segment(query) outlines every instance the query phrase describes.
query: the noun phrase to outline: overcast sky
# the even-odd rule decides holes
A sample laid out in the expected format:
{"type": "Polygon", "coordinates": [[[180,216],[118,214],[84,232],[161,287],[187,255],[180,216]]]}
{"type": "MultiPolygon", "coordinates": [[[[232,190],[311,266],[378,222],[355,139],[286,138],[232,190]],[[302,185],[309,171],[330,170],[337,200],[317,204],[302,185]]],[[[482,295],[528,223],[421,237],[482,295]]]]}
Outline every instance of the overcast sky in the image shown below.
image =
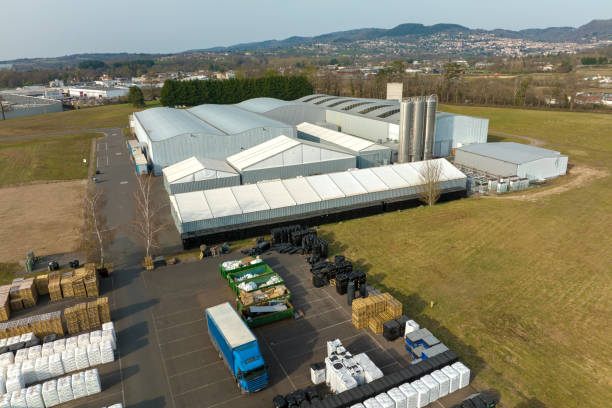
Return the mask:
{"type": "Polygon", "coordinates": [[[612,0],[561,1],[557,0],[515,0],[508,2],[489,0],[439,0],[435,1],[413,0],[214,0],[177,0],[173,1],[145,0],[24,0],[18,1],[2,0],[0,6],[0,60],[30,57],[52,57],[77,53],[120,52],[166,53],[272,39],[282,39],[293,35],[308,36],[350,29],[367,27],[390,28],[402,23],[420,23],[428,25],[439,23],[456,23],[472,28],[491,29],[495,28],[518,29],[557,26],[580,26],[596,18],[605,19],[612,18],[612,0]]]}

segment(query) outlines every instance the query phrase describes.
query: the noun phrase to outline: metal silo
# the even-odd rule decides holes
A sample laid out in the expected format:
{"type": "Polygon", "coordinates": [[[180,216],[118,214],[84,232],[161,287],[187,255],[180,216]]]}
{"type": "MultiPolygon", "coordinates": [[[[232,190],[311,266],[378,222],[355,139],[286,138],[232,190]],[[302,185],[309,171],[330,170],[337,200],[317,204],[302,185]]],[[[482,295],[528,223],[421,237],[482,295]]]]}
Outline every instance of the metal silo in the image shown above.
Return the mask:
{"type": "Polygon", "coordinates": [[[421,97],[417,98],[414,98],[414,113],[411,143],[411,162],[423,160],[423,147],[425,126],[425,100],[421,97]]]}
{"type": "Polygon", "coordinates": [[[427,98],[426,103],[426,118],[424,134],[424,153],[423,158],[427,160],[432,158],[434,153],[435,124],[436,119],[437,103],[437,95],[432,95],[427,98]]]}
{"type": "Polygon", "coordinates": [[[410,162],[411,133],[411,124],[413,112],[413,105],[411,99],[403,99],[400,103],[400,114],[399,135],[399,139],[398,162],[401,163],[410,162]]]}

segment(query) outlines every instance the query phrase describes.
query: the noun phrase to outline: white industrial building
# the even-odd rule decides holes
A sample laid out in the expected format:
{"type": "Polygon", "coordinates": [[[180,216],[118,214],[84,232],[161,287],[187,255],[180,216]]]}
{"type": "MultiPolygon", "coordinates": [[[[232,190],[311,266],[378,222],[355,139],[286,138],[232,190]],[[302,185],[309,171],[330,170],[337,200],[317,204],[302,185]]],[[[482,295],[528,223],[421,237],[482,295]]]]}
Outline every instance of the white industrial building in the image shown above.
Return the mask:
{"type": "Polygon", "coordinates": [[[504,142],[500,143],[488,143],[465,146],[455,149],[455,164],[497,177],[507,177],[516,176],[533,180],[542,180],[556,177],[561,175],[565,175],[567,171],[568,157],[559,152],[523,144],[511,142],[504,142]]]}
{"type": "Polygon", "coordinates": [[[82,86],[80,87],[67,87],[64,92],[73,97],[83,98],[104,99],[111,99],[119,97],[126,96],[129,92],[129,88],[107,87],[100,87],[82,86]]]}
{"type": "Polygon", "coordinates": [[[187,159],[164,168],[163,171],[164,185],[169,194],[175,194],[238,185],[240,184],[240,175],[229,165],[223,161],[193,157],[187,159]]]}
{"type": "Polygon", "coordinates": [[[227,163],[240,172],[242,184],[249,184],[264,180],[293,178],[299,176],[307,176],[342,171],[356,167],[356,156],[332,147],[287,137],[283,135],[270,140],[231,156],[227,157],[227,163]]]}

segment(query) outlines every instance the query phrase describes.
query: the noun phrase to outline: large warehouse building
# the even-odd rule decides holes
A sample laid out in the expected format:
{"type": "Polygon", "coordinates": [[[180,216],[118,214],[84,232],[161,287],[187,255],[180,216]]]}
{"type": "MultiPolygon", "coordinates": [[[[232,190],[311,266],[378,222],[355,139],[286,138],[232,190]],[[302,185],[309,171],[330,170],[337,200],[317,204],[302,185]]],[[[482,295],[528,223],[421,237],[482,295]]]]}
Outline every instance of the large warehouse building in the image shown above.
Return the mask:
{"type": "MultiPolygon", "coordinates": [[[[264,181],[253,184],[171,195],[171,211],[186,248],[219,240],[240,238],[253,233],[266,232],[274,225],[299,222],[305,224],[328,222],[340,219],[373,214],[405,207],[416,200],[425,182],[421,176],[421,168],[425,162],[414,162],[357,170],[281,180],[264,181]]],[[[437,159],[441,167],[440,183],[442,195],[464,194],[466,186],[466,176],[444,159],[437,159]]]]}
{"type": "Polygon", "coordinates": [[[138,140],[146,146],[146,153],[155,175],[160,175],[163,168],[193,156],[220,160],[224,160],[229,156],[281,135],[296,137],[295,127],[277,121],[230,105],[202,105],[187,109],[175,109],[164,107],[150,109],[134,113],[130,122],[132,128],[138,140]]]}
{"type": "Polygon", "coordinates": [[[533,180],[542,180],[556,177],[561,175],[565,175],[567,171],[568,157],[559,152],[513,142],[505,142],[501,143],[492,143],[478,144],[461,147],[456,150],[455,161],[457,165],[473,169],[497,177],[505,177],[516,176],[533,180]]]}

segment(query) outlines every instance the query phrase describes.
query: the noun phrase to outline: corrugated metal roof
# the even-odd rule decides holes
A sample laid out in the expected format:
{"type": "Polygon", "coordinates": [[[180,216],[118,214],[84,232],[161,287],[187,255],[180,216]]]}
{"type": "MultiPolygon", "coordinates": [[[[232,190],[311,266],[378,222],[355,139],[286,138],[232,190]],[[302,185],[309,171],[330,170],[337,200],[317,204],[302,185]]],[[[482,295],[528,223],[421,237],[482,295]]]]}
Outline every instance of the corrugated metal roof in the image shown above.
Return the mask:
{"type": "Polygon", "coordinates": [[[162,169],[163,174],[168,182],[172,183],[193,174],[206,169],[235,174],[238,174],[233,168],[226,163],[218,160],[202,158],[191,157],[189,158],[162,169]]]}
{"type": "Polygon", "coordinates": [[[374,142],[349,135],[309,123],[305,122],[297,125],[297,130],[322,140],[342,147],[354,152],[361,152],[374,145],[374,142]]]}
{"type": "Polygon", "coordinates": [[[134,116],[140,123],[147,133],[151,141],[162,141],[182,134],[195,133],[204,133],[218,135],[224,134],[223,133],[184,110],[165,107],[158,107],[144,110],[140,112],[135,112],[134,116]]]}
{"type": "Polygon", "coordinates": [[[497,143],[487,143],[473,144],[457,148],[457,150],[460,150],[516,164],[520,164],[529,162],[544,158],[556,157],[560,156],[560,152],[523,144],[512,142],[499,142],[497,143]]]}
{"type": "Polygon", "coordinates": [[[220,105],[206,104],[187,109],[187,111],[212,126],[228,134],[235,134],[244,132],[248,130],[261,127],[284,128],[291,128],[291,126],[283,123],[247,110],[231,105],[220,105]]]}
{"type": "Polygon", "coordinates": [[[212,307],[206,309],[206,311],[213,319],[232,349],[236,348],[256,340],[256,338],[239,316],[232,306],[227,302],[222,304],[212,307]]]}
{"type": "MultiPolygon", "coordinates": [[[[171,202],[180,216],[182,223],[279,208],[330,200],[369,193],[422,185],[423,181],[418,172],[425,162],[415,162],[368,169],[355,170],[344,172],[282,180],[260,182],[253,184],[187,193],[171,196],[171,202]]],[[[467,177],[445,159],[436,159],[442,168],[440,182],[463,179],[467,177]]]]}
{"type": "Polygon", "coordinates": [[[259,98],[255,98],[244,101],[237,104],[235,106],[254,112],[261,113],[265,113],[278,108],[286,106],[290,106],[294,105],[301,106],[308,106],[303,103],[299,102],[291,101],[286,101],[278,99],[265,97],[261,97],[259,98]]]}
{"type": "Polygon", "coordinates": [[[301,141],[282,135],[267,141],[238,153],[227,158],[227,162],[231,164],[237,170],[241,171],[253,165],[278,154],[299,145],[301,141]]]}

